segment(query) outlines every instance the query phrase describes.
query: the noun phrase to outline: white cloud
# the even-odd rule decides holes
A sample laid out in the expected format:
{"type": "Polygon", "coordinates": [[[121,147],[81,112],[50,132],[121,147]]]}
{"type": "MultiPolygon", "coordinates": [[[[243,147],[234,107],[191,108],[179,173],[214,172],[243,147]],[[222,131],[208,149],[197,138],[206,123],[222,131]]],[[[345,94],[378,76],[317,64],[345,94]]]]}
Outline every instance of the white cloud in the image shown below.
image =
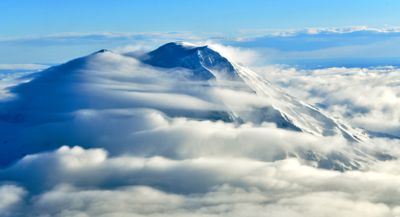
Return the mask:
{"type": "Polygon", "coordinates": [[[342,172],[319,169],[303,165],[295,159],[290,159],[272,162],[266,162],[245,158],[196,158],[185,160],[176,160],[159,157],[141,158],[131,156],[107,157],[105,150],[61,147],[58,151],[26,157],[8,170],[10,179],[17,173],[22,180],[14,179],[30,189],[29,182],[36,182],[43,189],[29,192],[36,195],[33,200],[24,200],[24,206],[20,206],[20,213],[29,212],[41,216],[179,216],[262,216],[268,213],[272,216],[368,216],[395,216],[399,214],[400,206],[396,201],[400,196],[398,161],[380,162],[367,171],[352,171],[342,172]]]}
{"type": "Polygon", "coordinates": [[[5,184],[7,185],[0,185],[0,216],[4,217],[9,216],[13,216],[13,213],[18,215],[19,211],[18,210],[14,210],[18,204],[19,203],[23,200],[26,192],[20,187],[13,185],[5,184]]]}
{"type": "Polygon", "coordinates": [[[231,46],[227,46],[215,43],[209,42],[211,43],[207,43],[210,47],[210,48],[215,50],[219,52],[221,55],[230,60],[237,63],[244,65],[256,65],[260,63],[262,58],[260,53],[254,50],[250,49],[235,47],[231,46]]]}

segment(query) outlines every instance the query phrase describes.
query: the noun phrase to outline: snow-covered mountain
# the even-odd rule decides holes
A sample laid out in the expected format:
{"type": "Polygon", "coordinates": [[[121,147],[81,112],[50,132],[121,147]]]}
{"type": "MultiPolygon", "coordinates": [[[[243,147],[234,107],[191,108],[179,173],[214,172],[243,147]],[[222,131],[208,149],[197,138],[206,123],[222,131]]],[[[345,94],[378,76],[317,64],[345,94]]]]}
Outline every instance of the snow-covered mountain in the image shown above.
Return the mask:
{"type": "MultiPolygon", "coordinates": [[[[369,138],[365,132],[359,129],[356,129],[326,114],[319,109],[304,102],[298,100],[273,85],[269,81],[264,79],[248,68],[231,62],[207,46],[196,46],[179,42],[175,43],[171,42],[143,56],[143,62],[157,67],[172,68],[177,68],[181,67],[193,70],[193,78],[208,80],[230,79],[245,83],[247,87],[257,95],[267,99],[271,102],[271,106],[261,107],[252,112],[258,114],[253,118],[248,118],[247,114],[242,115],[238,114],[233,110],[231,111],[232,119],[238,122],[249,121],[256,123],[270,122],[275,123],[278,127],[290,130],[299,131],[319,136],[330,136],[341,135],[346,139],[353,142],[368,142],[369,138]]],[[[288,153],[288,156],[293,156],[320,161],[320,165],[324,167],[343,169],[359,168],[363,164],[374,160],[374,157],[368,156],[360,150],[356,150],[357,154],[351,157],[337,153],[331,156],[321,156],[317,153],[310,150],[300,150],[296,153],[288,153]]]]}
{"type": "Polygon", "coordinates": [[[343,135],[347,139],[355,141],[363,141],[368,139],[368,136],[360,130],[356,130],[325,114],[317,108],[300,101],[287,94],[275,87],[268,81],[263,79],[254,72],[249,69],[229,61],[218,53],[207,46],[196,47],[192,45],[183,43],[168,43],[142,57],[143,62],[157,67],[170,68],[183,68],[193,70],[192,78],[206,80],[217,79],[228,79],[240,81],[244,81],[246,85],[258,95],[268,98],[272,102],[270,108],[262,108],[264,114],[258,122],[268,121],[276,123],[279,127],[311,133],[315,135],[328,136],[339,134],[343,135]]]}
{"type": "MultiPolygon", "coordinates": [[[[345,138],[350,143],[368,143],[368,136],[362,131],[351,127],[310,105],[300,101],[272,85],[269,81],[263,79],[250,69],[232,62],[208,46],[196,46],[185,43],[175,42],[166,44],[151,52],[134,57],[102,50],[85,57],[79,58],[58,66],[53,67],[33,75],[29,82],[18,85],[11,90],[15,97],[1,104],[0,120],[0,129],[5,135],[1,138],[4,145],[0,150],[3,157],[8,153],[8,158],[2,159],[1,163],[6,164],[27,154],[54,148],[66,144],[78,144],[90,147],[110,145],[107,136],[127,131],[132,132],[149,127],[144,123],[137,123],[133,126],[118,116],[107,119],[108,131],[104,131],[94,142],[87,137],[94,132],[76,125],[74,121],[83,114],[95,122],[98,112],[111,112],[123,110],[128,114],[132,108],[157,110],[169,117],[184,117],[197,120],[228,122],[239,126],[244,123],[259,125],[270,123],[286,130],[313,135],[321,138],[337,136],[345,138]],[[59,123],[68,123],[65,133],[54,131],[54,127],[61,127],[59,123]],[[40,131],[46,131],[49,138],[37,138],[33,136],[40,131]]],[[[315,162],[317,166],[342,170],[359,168],[379,158],[374,154],[361,150],[355,146],[349,148],[347,152],[333,151],[328,154],[309,149],[299,148],[294,151],[283,151],[273,159],[293,157],[315,162]]],[[[95,130],[99,126],[92,126],[95,130]]]]}

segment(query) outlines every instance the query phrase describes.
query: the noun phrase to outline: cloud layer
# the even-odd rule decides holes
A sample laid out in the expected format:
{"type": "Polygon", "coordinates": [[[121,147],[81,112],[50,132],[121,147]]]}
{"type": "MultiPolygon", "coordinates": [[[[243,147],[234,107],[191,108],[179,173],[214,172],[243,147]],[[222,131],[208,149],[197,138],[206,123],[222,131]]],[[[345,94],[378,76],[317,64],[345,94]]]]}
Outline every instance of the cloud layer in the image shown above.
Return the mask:
{"type": "MultiPolygon", "coordinates": [[[[2,99],[0,128],[2,145],[1,156],[3,166],[0,170],[0,217],[39,216],[75,217],[86,216],[261,216],[328,216],[360,216],[389,217],[399,215],[400,179],[399,161],[388,157],[387,152],[393,157],[400,156],[398,140],[377,138],[366,144],[351,143],[340,136],[314,136],[310,134],[282,129],[270,123],[257,123],[260,114],[257,109],[272,105],[269,99],[256,95],[240,82],[225,81],[210,83],[188,80],[190,72],[184,69],[172,70],[148,67],[133,57],[105,51],[29,76],[2,77],[5,86],[9,87],[19,82],[25,82],[33,78],[31,82],[3,90],[8,95],[2,99]],[[355,151],[372,150],[379,150],[386,162],[368,158],[368,166],[358,170],[341,172],[333,170],[319,169],[317,162],[334,162],[338,164],[359,159],[355,151]],[[231,114],[244,117],[242,124],[230,121],[231,114]]],[[[259,68],[259,73],[301,99],[318,104],[324,109],[368,129],[358,118],[369,120],[377,117],[389,120],[397,115],[393,101],[397,99],[396,69],[329,69],[310,71],[299,71],[289,68],[259,68]],[[380,100],[379,104],[366,99],[380,100]]],[[[255,53],[249,52],[242,56],[234,54],[241,49],[213,45],[238,62],[247,63],[255,53]]],[[[385,124],[378,132],[398,134],[385,124]]]]}
{"type": "Polygon", "coordinates": [[[58,151],[27,156],[14,166],[1,173],[1,177],[5,175],[12,180],[29,188],[34,197],[27,196],[24,189],[14,184],[3,185],[0,190],[6,196],[0,203],[4,213],[10,213],[12,209],[17,210],[12,216],[25,216],[27,212],[37,216],[215,216],[263,216],[267,214],[271,216],[394,216],[399,215],[400,207],[396,200],[400,195],[398,161],[378,163],[368,171],[349,171],[344,173],[319,169],[303,165],[294,159],[271,162],[266,162],[243,158],[196,158],[185,160],[176,160],[160,157],[140,158],[131,156],[107,157],[107,152],[101,149],[83,149],[79,147],[61,147],[58,151]]]}
{"type": "Polygon", "coordinates": [[[296,64],[315,67],[319,65],[328,66],[371,66],[395,64],[400,65],[398,60],[399,52],[398,43],[400,39],[399,27],[375,28],[360,26],[344,28],[312,28],[296,30],[265,30],[261,29],[251,30],[242,30],[239,38],[234,35],[228,37],[216,33],[168,32],[91,32],[86,33],[78,32],[70,32],[47,35],[15,38],[0,38],[0,63],[5,64],[13,63],[17,64],[26,63],[42,63],[57,64],[64,60],[96,50],[104,49],[123,50],[131,47],[152,48],[160,44],[172,41],[176,41],[209,42],[228,44],[237,47],[254,49],[262,52],[264,58],[259,59],[264,63],[296,64]]]}
{"type": "Polygon", "coordinates": [[[244,37],[236,40],[225,42],[234,46],[259,50],[265,58],[264,63],[271,63],[301,65],[303,67],[316,67],[320,66],[329,67],[339,66],[354,67],[366,67],[384,65],[399,65],[398,56],[398,46],[400,38],[399,28],[384,28],[350,27],[348,28],[312,28],[301,30],[274,31],[267,33],[260,33],[255,37],[244,37]]]}

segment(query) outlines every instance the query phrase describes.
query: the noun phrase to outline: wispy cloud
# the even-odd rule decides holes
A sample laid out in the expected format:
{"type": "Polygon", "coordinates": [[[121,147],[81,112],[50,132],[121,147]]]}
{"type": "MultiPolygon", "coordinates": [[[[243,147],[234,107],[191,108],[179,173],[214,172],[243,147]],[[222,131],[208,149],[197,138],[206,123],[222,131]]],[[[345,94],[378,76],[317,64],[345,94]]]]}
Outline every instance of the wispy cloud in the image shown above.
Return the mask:
{"type": "Polygon", "coordinates": [[[13,71],[18,70],[26,71],[37,70],[44,69],[48,67],[48,65],[38,64],[0,64],[0,70],[9,70],[13,71]]]}
{"type": "Polygon", "coordinates": [[[54,44],[71,43],[87,42],[100,43],[106,41],[111,41],[116,42],[120,41],[125,42],[142,41],[140,42],[149,41],[165,41],[188,40],[188,41],[195,40],[199,40],[205,36],[196,36],[190,32],[152,32],[134,33],[112,32],[87,33],[77,32],[64,32],[66,33],[61,33],[39,36],[33,36],[10,38],[0,38],[0,43],[26,44],[33,45],[41,45],[46,44],[50,45],[54,44]]]}
{"type": "MultiPolygon", "coordinates": [[[[400,33],[400,27],[395,26],[391,27],[387,26],[388,27],[377,28],[365,26],[350,26],[348,27],[314,27],[299,29],[243,29],[239,30],[240,33],[249,39],[251,39],[251,34],[254,37],[266,36],[277,37],[287,37],[306,34],[310,35],[321,34],[345,34],[357,32],[376,33],[400,33]]],[[[244,40],[247,38],[238,38],[238,40],[244,40]]]]}

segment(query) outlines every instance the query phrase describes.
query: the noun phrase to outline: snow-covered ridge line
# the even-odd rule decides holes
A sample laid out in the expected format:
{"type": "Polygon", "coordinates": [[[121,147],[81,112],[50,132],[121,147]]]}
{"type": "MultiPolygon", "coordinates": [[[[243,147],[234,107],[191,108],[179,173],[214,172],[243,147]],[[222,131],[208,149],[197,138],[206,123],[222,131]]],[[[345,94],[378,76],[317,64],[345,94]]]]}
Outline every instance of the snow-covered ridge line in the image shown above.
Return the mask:
{"type": "Polygon", "coordinates": [[[325,114],[319,109],[294,98],[275,87],[268,81],[262,78],[254,72],[244,67],[234,63],[234,66],[239,75],[257,94],[270,98],[273,102],[272,106],[282,113],[282,115],[299,127],[302,131],[316,135],[329,136],[335,133],[340,134],[349,139],[360,142],[368,140],[368,136],[359,129],[355,129],[325,114]]]}

